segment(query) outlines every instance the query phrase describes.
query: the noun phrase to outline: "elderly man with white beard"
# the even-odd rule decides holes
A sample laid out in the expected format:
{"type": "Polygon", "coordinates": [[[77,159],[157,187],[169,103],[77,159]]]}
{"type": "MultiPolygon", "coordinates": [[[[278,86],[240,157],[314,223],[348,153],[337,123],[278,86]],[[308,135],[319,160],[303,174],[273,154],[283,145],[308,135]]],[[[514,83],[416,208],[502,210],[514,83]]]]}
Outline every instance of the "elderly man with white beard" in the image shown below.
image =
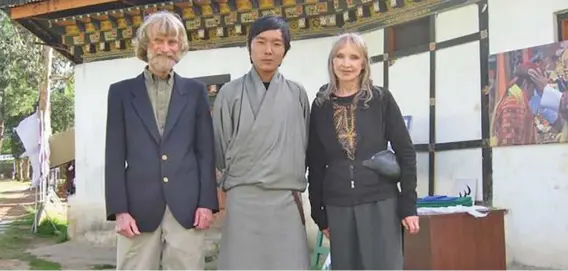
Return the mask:
{"type": "Polygon", "coordinates": [[[148,64],[139,76],[112,84],[109,88],[106,136],[106,157],[105,178],[106,208],[108,220],[116,221],[117,241],[117,270],[143,269],[148,270],[167,269],[182,270],[204,269],[204,229],[208,228],[218,207],[215,174],[212,118],[210,113],[206,86],[195,80],[181,77],[173,71],[173,67],[188,50],[188,41],[185,28],[178,16],[165,10],[149,15],[138,30],[134,44],[137,57],[148,64]]]}

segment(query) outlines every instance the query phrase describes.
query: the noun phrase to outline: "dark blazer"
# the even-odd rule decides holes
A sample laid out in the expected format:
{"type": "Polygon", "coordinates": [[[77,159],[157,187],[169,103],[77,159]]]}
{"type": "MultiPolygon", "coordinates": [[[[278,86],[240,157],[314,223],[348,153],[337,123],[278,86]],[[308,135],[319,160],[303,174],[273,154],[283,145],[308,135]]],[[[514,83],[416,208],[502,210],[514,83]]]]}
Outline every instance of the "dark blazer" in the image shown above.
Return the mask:
{"type": "Polygon", "coordinates": [[[213,131],[206,86],[198,81],[181,77],[174,73],[174,84],[163,136],[159,134],[153,111],[147,91],[143,74],[135,78],[125,80],[112,84],[109,89],[108,100],[105,160],[105,188],[107,220],[115,220],[115,214],[126,212],[131,214],[136,221],[140,232],[150,232],[155,230],[161,222],[167,205],[176,219],[186,229],[193,228],[195,209],[200,207],[218,211],[218,202],[215,177],[213,131]]]}

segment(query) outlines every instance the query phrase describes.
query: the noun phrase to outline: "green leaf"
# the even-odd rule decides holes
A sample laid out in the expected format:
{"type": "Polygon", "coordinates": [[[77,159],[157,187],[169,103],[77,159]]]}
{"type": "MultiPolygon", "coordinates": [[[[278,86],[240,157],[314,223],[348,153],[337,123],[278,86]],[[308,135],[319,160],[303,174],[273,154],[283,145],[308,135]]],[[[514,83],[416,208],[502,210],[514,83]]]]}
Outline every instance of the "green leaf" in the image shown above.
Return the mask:
{"type": "MultiPolygon", "coordinates": [[[[39,96],[39,91],[41,83],[45,76],[45,69],[42,54],[42,46],[37,44],[40,40],[28,31],[17,24],[13,23],[5,13],[0,11],[0,62],[0,139],[10,139],[3,142],[11,146],[2,146],[3,153],[8,150],[14,155],[20,155],[23,151],[18,135],[12,132],[21,120],[35,112],[39,96]]],[[[73,64],[58,53],[54,52],[51,77],[56,79],[51,82],[51,120],[53,134],[65,130],[74,126],[74,97],[73,64]]]]}

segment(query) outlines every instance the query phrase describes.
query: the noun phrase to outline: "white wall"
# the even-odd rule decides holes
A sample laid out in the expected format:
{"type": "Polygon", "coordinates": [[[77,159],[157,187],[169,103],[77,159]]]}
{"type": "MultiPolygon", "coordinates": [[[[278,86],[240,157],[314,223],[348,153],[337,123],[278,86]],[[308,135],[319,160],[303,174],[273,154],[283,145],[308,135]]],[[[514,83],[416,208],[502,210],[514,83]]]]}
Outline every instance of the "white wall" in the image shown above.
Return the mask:
{"type": "MultiPolygon", "coordinates": [[[[436,95],[436,142],[440,143],[481,139],[480,65],[479,42],[477,41],[436,51],[435,61],[436,69],[435,79],[436,95]]],[[[412,115],[411,135],[415,144],[429,144],[430,78],[430,52],[426,52],[399,58],[389,68],[389,87],[405,115],[412,115]]],[[[455,182],[460,179],[469,179],[477,181],[477,192],[476,199],[482,200],[481,163],[481,149],[467,149],[461,150],[438,152],[436,154],[434,193],[440,195],[453,195],[455,182]]],[[[474,33],[479,31],[478,20],[478,6],[474,4],[438,14],[436,20],[436,41],[440,42],[474,33]]],[[[428,171],[429,154],[425,152],[417,153],[418,195],[422,197],[428,195],[428,171]]]]}
{"type": "MultiPolygon", "coordinates": [[[[104,146],[107,94],[109,85],[114,82],[136,76],[142,72],[145,64],[134,58],[123,59],[88,63],[77,66],[75,72],[76,92],[75,96],[77,185],[76,195],[70,198],[70,232],[73,237],[90,241],[99,244],[113,243],[112,224],[104,222],[104,146]]],[[[293,41],[292,46],[281,67],[281,72],[288,78],[304,84],[311,102],[314,98],[317,91],[328,80],[327,69],[327,58],[335,37],[293,41]]],[[[188,77],[195,77],[225,74],[230,74],[232,79],[240,77],[251,69],[246,47],[230,48],[189,52],[174,69],[181,75],[188,77]]],[[[370,55],[383,54],[383,38],[382,29],[362,34],[368,42],[370,55]]],[[[373,78],[377,83],[382,84],[382,64],[373,66],[373,78]]],[[[316,228],[311,219],[307,222],[311,246],[315,241],[316,228]]],[[[307,195],[304,195],[306,216],[309,217],[309,206],[307,195]]]]}
{"type": "MultiPolygon", "coordinates": [[[[430,73],[430,57],[428,52],[397,59],[388,69],[389,81],[389,89],[398,103],[403,115],[412,115],[410,130],[410,134],[413,140],[414,144],[427,144],[429,141],[429,95],[430,73]]],[[[417,153],[417,183],[418,196],[421,197],[428,195],[428,153],[417,153]]]]}
{"type": "MultiPolygon", "coordinates": [[[[546,268],[568,268],[568,217],[559,213],[561,206],[566,206],[568,194],[568,145],[564,144],[500,147],[493,149],[493,205],[510,210],[506,218],[506,237],[508,262],[546,268]]],[[[436,51],[436,143],[481,139],[480,63],[479,41],[469,43],[436,51]]],[[[491,54],[550,43],[556,41],[555,12],[568,9],[568,0],[541,0],[537,6],[530,0],[491,0],[488,7],[489,17],[489,38],[491,54]]],[[[411,134],[415,143],[427,143],[429,130],[428,116],[429,92],[429,53],[422,53],[397,59],[389,69],[389,87],[405,114],[413,115],[411,134]]],[[[477,179],[477,199],[482,200],[482,160],[481,149],[471,149],[436,152],[435,182],[435,194],[451,194],[455,184],[460,179],[477,179]]],[[[474,33],[479,31],[478,5],[473,4],[438,14],[436,21],[436,41],[439,42],[474,33]]],[[[420,197],[428,194],[428,153],[418,153],[418,191],[420,197]]]]}
{"type": "MultiPolygon", "coordinates": [[[[508,248],[508,255],[511,260],[527,265],[561,269],[568,269],[568,217],[564,208],[567,204],[568,192],[568,144],[501,147],[493,149],[493,184],[494,205],[506,208],[510,210],[506,220],[508,248]]],[[[562,0],[533,1],[529,0],[491,0],[489,6],[489,25],[490,53],[492,54],[551,43],[557,41],[554,13],[568,9],[568,1],[562,0]]]]}
{"type": "MultiPolygon", "coordinates": [[[[464,44],[443,49],[436,51],[436,143],[442,143],[482,139],[481,128],[480,67],[480,53],[479,40],[464,44]]],[[[436,152],[435,177],[435,193],[440,194],[451,194],[455,191],[454,186],[461,179],[470,179],[477,183],[475,199],[482,200],[482,157],[481,148],[436,152]]],[[[440,42],[471,34],[479,31],[479,9],[476,3],[438,14],[436,20],[436,41],[440,42]],[[457,21],[461,23],[452,23],[457,21]]]]}

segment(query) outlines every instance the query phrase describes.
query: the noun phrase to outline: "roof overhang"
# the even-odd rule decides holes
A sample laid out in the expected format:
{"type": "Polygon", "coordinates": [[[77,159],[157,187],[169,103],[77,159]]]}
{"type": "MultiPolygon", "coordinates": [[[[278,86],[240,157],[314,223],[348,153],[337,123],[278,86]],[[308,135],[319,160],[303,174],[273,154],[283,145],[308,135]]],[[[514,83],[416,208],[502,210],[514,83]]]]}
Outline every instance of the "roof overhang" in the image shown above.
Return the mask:
{"type": "Polygon", "coordinates": [[[42,15],[56,13],[70,10],[77,9],[104,4],[116,2],[122,2],[117,0],[42,0],[34,2],[25,5],[15,6],[9,9],[9,16],[14,20],[30,18],[36,17],[42,15]]]}
{"type": "Polygon", "coordinates": [[[168,10],[178,14],[186,26],[191,50],[197,50],[245,45],[247,31],[253,21],[265,15],[279,15],[285,17],[290,25],[294,39],[300,39],[333,36],[340,32],[349,31],[362,32],[423,17],[433,13],[480,1],[474,0],[365,0],[339,1],[307,0],[265,0],[261,1],[243,0],[172,0],[168,1],[152,0],[0,0],[0,7],[7,11],[11,18],[40,38],[44,43],[52,47],[77,64],[87,61],[132,56],[131,39],[145,16],[158,10],[168,10]]]}

